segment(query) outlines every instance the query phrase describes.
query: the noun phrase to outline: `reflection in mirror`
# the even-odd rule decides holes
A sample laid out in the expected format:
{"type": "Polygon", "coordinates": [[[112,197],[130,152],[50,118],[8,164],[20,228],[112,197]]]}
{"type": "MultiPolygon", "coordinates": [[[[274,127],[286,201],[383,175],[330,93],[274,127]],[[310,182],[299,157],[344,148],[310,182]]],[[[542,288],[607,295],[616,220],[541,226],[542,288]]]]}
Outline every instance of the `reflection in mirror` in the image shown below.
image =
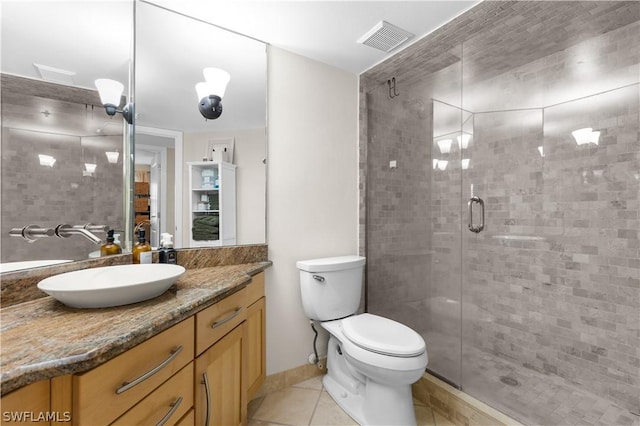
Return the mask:
{"type": "MultiPolygon", "coordinates": [[[[1,260],[3,264],[22,261],[65,260],[80,260],[95,256],[100,246],[81,235],[81,231],[59,232],[64,238],[48,237],[29,243],[24,238],[9,236],[12,229],[22,230],[27,224],[50,230],[61,224],[80,225],[91,223],[117,229],[124,229],[123,206],[123,159],[127,146],[124,142],[125,127],[121,115],[109,117],[102,106],[93,81],[99,78],[110,78],[125,84],[125,94],[128,90],[133,14],[133,3],[104,1],[81,2],[73,1],[2,1],[2,19],[2,68],[2,207],[1,260]]],[[[93,230],[99,238],[105,239],[104,232],[93,230]]]]}
{"type": "Polygon", "coordinates": [[[213,246],[221,245],[224,233],[233,234],[224,244],[252,244],[266,242],[266,169],[266,44],[220,28],[210,24],[139,0],[136,4],[136,52],[135,56],[136,106],[135,144],[137,193],[134,200],[136,220],[148,228],[152,246],[157,247],[161,233],[175,234],[175,247],[213,246]],[[194,86],[204,80],[203,69],[210,67],[220,68],[231,75],[222,100],[223,112],[219,118],[206,120],[199,110],[199,99],[194,86]],[[221,142],[228,143],[233,147],[223,160],[233,164],[235,171],[235,189],[231,185],[231,177],[223,179],[218,188],[201,188],[203,177],[193,163],[206,160],[211,169],[218,173],[213,160],[222,159],[212,152],[213,146],[221,142]],[[209,238],[198,232],[194,235],[194,220],[201,216],[206,223],[213,215],[220,221],[204,227],[215,229],[209,238]],[[190,171],[200,176],[196,186],[189,178],[190,171]]]}

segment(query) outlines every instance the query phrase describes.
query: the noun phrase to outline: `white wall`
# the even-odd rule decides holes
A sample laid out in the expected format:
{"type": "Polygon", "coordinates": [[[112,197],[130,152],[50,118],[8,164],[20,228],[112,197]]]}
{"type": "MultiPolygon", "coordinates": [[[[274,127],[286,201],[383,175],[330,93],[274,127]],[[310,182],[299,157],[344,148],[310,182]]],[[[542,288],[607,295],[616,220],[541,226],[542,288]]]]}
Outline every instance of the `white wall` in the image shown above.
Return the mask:
{"type": "Polygon", "coordinates": [[[266,270],[267,286],[267,374],[273,374],[305,364],[312,349],[313,334],[301,306],[298,273],[295,264],[296,260],[357,253],[358,201],[358,171],[357,154],[358,132],[358,79],[356,75],[298,55],[270,46],[268,54],[268,119],[267,240],[272,267],[266,270]]]}

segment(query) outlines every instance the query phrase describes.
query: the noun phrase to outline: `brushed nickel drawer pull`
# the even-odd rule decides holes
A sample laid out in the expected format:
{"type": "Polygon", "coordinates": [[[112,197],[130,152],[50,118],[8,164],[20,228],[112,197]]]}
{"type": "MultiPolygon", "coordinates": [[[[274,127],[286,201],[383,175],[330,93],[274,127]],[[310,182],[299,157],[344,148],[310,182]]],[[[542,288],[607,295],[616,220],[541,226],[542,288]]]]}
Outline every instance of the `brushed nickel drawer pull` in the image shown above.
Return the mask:
{"type": "Polygon", "coordinates": [[[210,418],[210,407],[211,403],[210,392],[210,388],[208,379],[208,375],[205,371],[203,374],[203,379],[201,382],[205,387],[206,402],[205,407],[206,405],[206,414],[204,426],[209,426],[210,418]]]}
{"type": "Polygon", "coordinates": [[[130,382],[124,382],[122,386],[116,390],[116,394],[120,394],[128,390],[142,382],[155,374],[162,369],[167,365],[173,361],[183,349],[182,344],[172,351],[169,357],[157,366],[135,379],[130,382]]]}
{"type": "Polygon", "coordinates": [[[181,403],[183,399],[180,395],[177,399],[177,400],[170,404],[170,409],[164,417],[158,422],[156,426],[164,426],[170,418],[176,411],[181,403]]]}
{"type": "Polygon", "coordinates": [[[211,328],[216,328],[228,322],[234,318],[241,312],[243,308],[241,307],[237,307],[231,314],[224,318],[220,320],[213,322],[211,328]]]}

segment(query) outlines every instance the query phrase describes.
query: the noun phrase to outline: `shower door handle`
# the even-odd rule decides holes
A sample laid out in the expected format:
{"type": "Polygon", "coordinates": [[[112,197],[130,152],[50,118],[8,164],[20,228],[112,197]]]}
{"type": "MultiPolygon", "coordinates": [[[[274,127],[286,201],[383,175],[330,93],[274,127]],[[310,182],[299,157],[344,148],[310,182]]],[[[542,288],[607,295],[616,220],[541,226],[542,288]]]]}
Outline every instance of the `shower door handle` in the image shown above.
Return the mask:
{"type": "Polygon", "coordinates": [[[481,232],[484,228],[484,218],[485,214],[484,201],[480,197],[474,196],[469,199],[468,204],[469,218],[468,225],[468,229],[472,232],[477,233],[481,232]],[[481,221],[479,225],[474,225],[473,220],[473,205],[476,203],[480,205],[481,211],[481,221]]]}

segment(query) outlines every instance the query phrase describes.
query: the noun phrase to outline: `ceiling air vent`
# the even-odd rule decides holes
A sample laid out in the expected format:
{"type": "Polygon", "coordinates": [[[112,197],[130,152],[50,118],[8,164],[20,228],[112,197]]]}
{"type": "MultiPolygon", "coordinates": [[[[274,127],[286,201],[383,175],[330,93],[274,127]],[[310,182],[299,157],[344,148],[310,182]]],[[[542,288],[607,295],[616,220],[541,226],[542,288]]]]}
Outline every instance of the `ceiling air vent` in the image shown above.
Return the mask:
{"type": "Polygon", "coordinates": [[[381,21],[357,41],[359,43],[387,52],[389,52],[413,37],[414,35],[385,21],[381,21]]]}

